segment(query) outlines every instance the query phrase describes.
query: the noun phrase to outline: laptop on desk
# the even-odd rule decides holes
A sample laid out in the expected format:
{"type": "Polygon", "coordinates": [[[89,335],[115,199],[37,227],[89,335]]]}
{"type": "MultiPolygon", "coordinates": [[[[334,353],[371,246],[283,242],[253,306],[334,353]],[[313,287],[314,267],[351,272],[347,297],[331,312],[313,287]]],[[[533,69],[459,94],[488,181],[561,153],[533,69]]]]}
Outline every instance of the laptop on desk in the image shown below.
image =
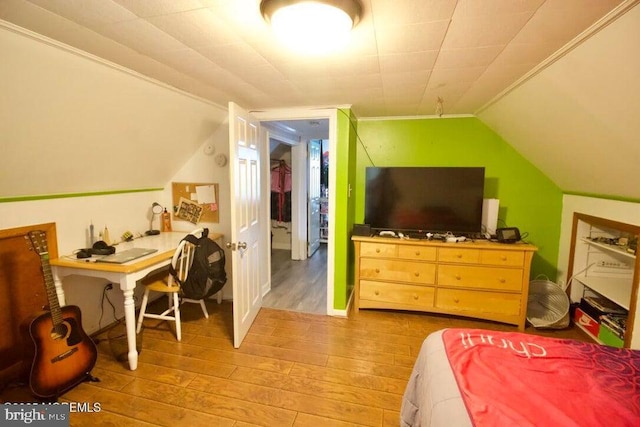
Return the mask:
{"type": "Polygon", "coordinates": [[[157,252],[157,249],[143,248],[132,248],[113,254],[109,255],[96,259],[96,262],[112,263],[119,264],[125,263],[147,255],[157,252]]]}

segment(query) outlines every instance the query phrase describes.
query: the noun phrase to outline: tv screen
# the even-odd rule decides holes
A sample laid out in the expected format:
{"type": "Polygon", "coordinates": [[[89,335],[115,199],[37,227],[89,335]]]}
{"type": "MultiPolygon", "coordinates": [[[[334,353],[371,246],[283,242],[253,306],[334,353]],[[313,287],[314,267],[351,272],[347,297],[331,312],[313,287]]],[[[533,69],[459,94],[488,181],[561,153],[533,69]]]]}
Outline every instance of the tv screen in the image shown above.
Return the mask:
{"type": "Polygon", "coordinates": [[[366,172],[365,221],[373,229],[379,230],[466,233],[478,233],[482,231],[482,211],[484,187],[484,167],[367,167],[366,172]]]}

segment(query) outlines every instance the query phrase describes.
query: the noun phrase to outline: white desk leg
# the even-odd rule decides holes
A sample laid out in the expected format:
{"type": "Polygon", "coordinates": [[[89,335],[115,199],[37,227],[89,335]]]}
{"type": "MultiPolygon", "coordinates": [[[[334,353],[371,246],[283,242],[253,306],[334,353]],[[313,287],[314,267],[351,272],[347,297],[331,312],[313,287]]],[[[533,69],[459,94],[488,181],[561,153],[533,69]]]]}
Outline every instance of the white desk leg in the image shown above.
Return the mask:
{"type": "Polygon", "coordinates": [[[133,296],[134,292],[133,288],[128,290],[123,290],[124,296],[124,306],[126,330],[128,346],[128,357],[130,368],[130,370],[137,370],[138,356],[136,345],[135,316],[135,306],[133,296]]]}

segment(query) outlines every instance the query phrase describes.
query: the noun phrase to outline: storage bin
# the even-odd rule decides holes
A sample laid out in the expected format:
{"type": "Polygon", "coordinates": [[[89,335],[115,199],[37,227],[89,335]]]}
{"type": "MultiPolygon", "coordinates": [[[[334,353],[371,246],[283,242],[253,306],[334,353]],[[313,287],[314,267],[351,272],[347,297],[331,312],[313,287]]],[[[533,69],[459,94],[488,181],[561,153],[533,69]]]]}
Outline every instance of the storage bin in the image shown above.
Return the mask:
{"type": "Polygon", "coordinates": [[[601,323],[599,331],[598,337],[600,341],[609,346],[620,348],[624,347],[624,341],[613,332],[607,325],[601,323]]]}

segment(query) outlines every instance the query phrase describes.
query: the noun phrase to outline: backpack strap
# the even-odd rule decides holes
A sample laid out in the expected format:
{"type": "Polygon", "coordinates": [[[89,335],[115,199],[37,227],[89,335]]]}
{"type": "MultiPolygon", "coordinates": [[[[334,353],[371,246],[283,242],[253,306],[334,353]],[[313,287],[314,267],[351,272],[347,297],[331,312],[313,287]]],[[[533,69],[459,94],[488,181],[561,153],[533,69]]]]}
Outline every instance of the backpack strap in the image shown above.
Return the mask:
{"type": "Polygon", "coordinates": [[[177,271],[175,269],[171,263],[169,266],[169,272],[177,283],[181,286],[183,285],[183,283],[178,277],[177,271]]]}
{"type": "Polygon", "coordinates": [[[197,246],[199,243],[199,238],[191,234],[189,234],[182,239],[182,240],[186,241],[192,244],[197,246]]]}

